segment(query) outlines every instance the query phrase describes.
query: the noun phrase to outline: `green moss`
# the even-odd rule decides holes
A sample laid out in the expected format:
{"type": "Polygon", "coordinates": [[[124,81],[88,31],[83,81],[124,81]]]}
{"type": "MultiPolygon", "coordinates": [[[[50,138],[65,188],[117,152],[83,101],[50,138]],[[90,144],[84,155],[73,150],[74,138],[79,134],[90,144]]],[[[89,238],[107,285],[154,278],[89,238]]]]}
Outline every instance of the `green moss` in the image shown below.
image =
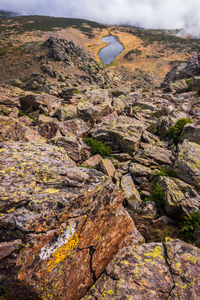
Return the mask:
{"type": "Polygon", "coordinates": [[[179,225],[180,229],[180,230],[184,235],[185,240],[190,241],[193,239],[193,234],[195,230],[200,224],[200,210],[197,211],[194,211],[190,214],[189,215],[184,217],[182,223],[181,221],[179,225]]]}
{"type": "Polygon", "coordinates": [[[95,139],[91,137],[92,138],[87,137],[89,138],[84,138],[84,140],[88,145],[89,147],[90,145],[92,155],[99,154],[104,158],[107,156],[110,156],[111,152],[111,148],[108,146],[104,146],[106,145],[102,142],[95,139]]]}
{"type": "Polygon", "coordinates": [[[175,125],[170,128],[168,132],[168,137],[173,140],[176,145],[179,141],[180,136],[184,126],[189,123],[192,123],[192,120],[190,119],[182,118],[178,120],[175,125]]]}

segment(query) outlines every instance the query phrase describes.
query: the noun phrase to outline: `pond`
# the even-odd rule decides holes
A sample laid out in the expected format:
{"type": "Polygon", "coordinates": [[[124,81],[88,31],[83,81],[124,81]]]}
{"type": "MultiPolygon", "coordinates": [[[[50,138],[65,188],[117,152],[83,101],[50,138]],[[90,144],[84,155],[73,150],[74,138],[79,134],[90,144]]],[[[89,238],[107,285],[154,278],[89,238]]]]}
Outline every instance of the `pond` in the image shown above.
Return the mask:
{"type": "Polygon", "coordinates": [[[117,38],[118,37],[112,36],[114,35],[108,35],[110,36],[103,37],[102,40],[104,42],[106,42],[110,44],[100,50],[98,54],[103,64],[108,65],[114,61],[114,60],[124,49],[123,45],[121,44],[117,38]]]}

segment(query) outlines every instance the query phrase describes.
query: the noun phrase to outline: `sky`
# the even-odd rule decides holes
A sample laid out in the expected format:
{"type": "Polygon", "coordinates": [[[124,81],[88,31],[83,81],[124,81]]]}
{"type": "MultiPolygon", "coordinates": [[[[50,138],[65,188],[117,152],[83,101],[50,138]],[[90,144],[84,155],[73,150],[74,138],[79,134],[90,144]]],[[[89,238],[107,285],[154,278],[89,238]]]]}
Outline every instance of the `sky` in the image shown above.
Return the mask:
{"type": "Polygon", "coordinates": [[[184,33],[200,37],[200,0],[0,0],[0,9],[10,10],[24,14],[36,14],[63,17],[83,18],[96,21],[102,23],[115,25],[120,24],[134,25],[146,28],[159,29],[182,29],[184,33]]]}

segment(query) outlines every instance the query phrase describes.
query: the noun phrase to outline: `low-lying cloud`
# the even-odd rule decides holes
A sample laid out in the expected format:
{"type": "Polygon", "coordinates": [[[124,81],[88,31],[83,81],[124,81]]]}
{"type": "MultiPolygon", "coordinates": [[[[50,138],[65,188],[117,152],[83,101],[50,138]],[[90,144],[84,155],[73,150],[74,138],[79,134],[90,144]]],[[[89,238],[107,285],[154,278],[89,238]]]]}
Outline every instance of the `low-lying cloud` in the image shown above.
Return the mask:
{"type": "Polygon", "coordinates": [[[23,14],[35,14],[56,16],[65,17],[83,18],[109,24],[123,24],[140,26],[142,27],[156,29],[183,29],[184,33],[200,37],[200,0],[27,0],[0,0],[0,9],[10,10],[22,13],[23,14]]]}

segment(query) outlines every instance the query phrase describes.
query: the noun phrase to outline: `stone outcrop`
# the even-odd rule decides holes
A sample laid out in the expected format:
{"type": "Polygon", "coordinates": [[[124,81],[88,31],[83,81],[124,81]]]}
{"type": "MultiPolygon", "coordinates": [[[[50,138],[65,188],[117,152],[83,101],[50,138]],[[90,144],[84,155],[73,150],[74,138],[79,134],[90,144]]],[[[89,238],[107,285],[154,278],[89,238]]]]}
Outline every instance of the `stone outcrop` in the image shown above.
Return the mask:
{"type": "Polygon", "coordinates": [[[19,291],[21,299],[28,299],[25,288],[20,290],[18,284],[29,287],[43,299],[80,299],[99,276],[112,258],[117,252],[124,239],[130,235],[134,238],[134,225],[129,215],[121,205],[123,198],[118,188],[110,182],[108,177],[93,169],[77,168],[75,164],[67,155],[64,149],[42,143],[38,144],[30,143],[11,142],[2,144],[1,150],[1,169],[0,173],[1,181],[1,198],[0,207],[1,241],[0,246],[2,258],[1,263],[1,291],[6,299],[12,299],[13,294],[17,298],[19,291]]]}
{"type": "Polygon", "coordinates": [[[192,143],[185,140],[183,144],[182,150],[180,152],[176,160],[174,165],[174,169],[178,177],[182,179],[184,181],[195,186],[199,191],[200,187],[200,145],[196,144],[197,143],[192,143]]]}
{"type": "Polygon", "coordinates": [[[162,243],[151,243],[137,246],[133,244],[131,246],[121,249],[98,280],[95,285],[83,299],[106,299],[110,300],[131,299],[145,300],[154,299],[181,299],[185,300],[189,299],[198,299],[200,296],[200,280],[199,276],[200,268],[200,250],[179,240],[173,240],[162,243]]]}

